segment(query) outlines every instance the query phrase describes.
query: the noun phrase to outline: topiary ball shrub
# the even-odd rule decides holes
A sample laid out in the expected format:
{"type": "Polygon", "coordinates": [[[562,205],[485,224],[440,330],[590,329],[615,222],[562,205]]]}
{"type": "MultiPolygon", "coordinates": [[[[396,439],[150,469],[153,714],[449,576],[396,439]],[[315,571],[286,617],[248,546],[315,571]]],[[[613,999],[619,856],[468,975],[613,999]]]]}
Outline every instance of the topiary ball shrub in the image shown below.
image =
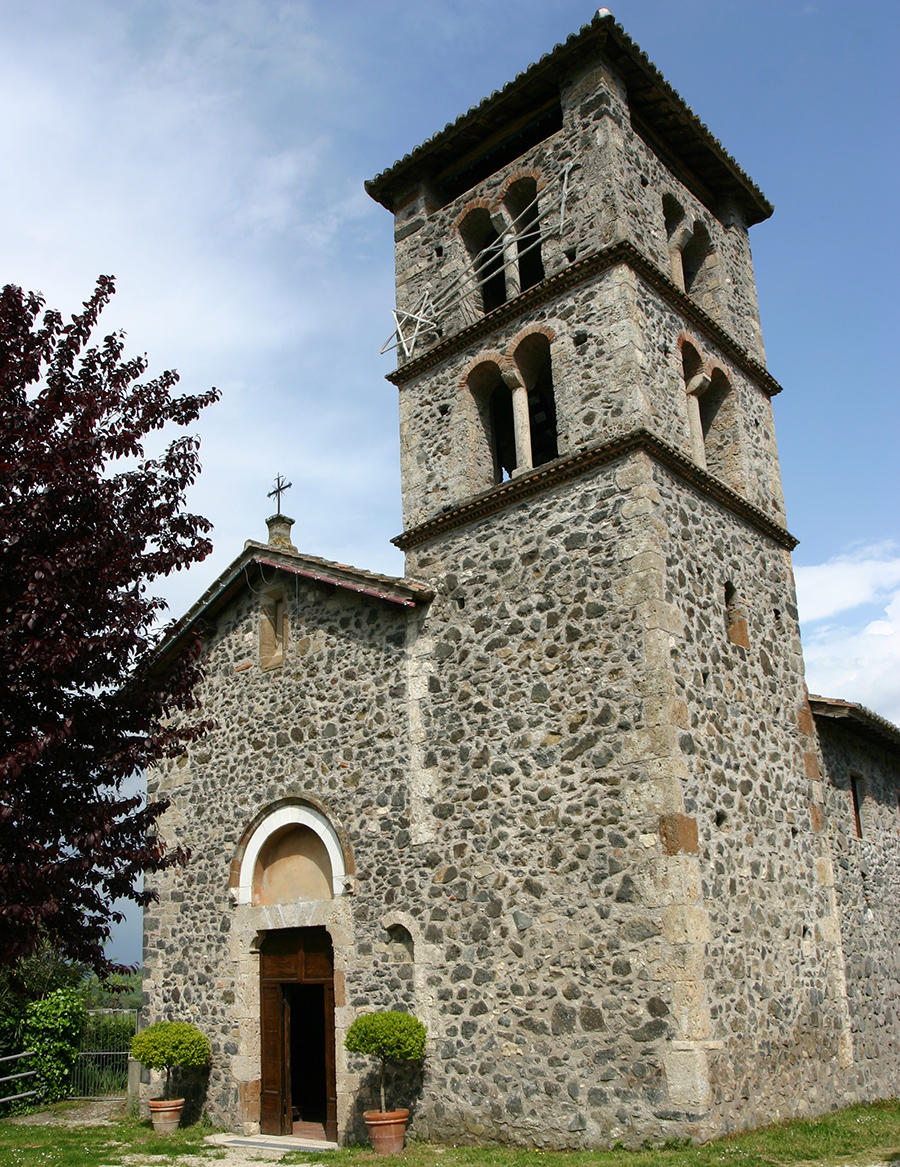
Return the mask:
{"type": "Polygon", "coordinates": [[[365,1054],[380,1059],[381,1064],[380,1087],[381,1106],[382,1112],[386,1112],[384,1084],[387,1061],[412,1061],[424,1058],[427,1034],[426,1027],[412,1015],[392,1010],[363,1014],[357,1017],[350,1026],[345,1037],[344,1045],[348,1052],[365,1054]]]}
{"type": "Polygon", "coordinates": [[[165,1021],[153,1024],[135,1036],[131,1045],[131,1055],[148,1068],[166,1071],[164,1098],[169,1099],[171,1070],[176,1067],[187,1069],[199,1069],[208,1065],[211,1058],[210,1045],[205,1035],[189,1022],[165,1021]]]}

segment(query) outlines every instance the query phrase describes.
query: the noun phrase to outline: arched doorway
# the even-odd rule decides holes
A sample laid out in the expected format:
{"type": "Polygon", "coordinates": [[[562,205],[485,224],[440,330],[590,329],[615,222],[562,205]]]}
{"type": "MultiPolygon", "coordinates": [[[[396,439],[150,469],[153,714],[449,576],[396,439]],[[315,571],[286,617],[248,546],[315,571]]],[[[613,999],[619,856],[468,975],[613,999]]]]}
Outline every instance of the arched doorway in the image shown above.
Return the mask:
{"type": "Polygon", "coordinates": [[[270,932],[260,947],[261,1027],[261,1092],[260,1131],[267,1134],[296,1134],[337,1141],[337,1102],[335,1065],[334,992],[334,962],[331,938],[324,927],[282,929],[270,932]]]}

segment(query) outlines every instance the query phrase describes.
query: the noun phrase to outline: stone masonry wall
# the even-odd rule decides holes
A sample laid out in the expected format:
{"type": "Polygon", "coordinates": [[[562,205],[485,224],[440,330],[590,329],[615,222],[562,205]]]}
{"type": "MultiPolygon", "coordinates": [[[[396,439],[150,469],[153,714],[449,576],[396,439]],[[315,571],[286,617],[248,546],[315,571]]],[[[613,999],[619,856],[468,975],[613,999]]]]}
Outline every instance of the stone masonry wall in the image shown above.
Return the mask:
{"type": "Polygon", "coordinates": [[[867,1099],[900,1095],[900,834],[900,765],[895,755],[859,736],[845,724],[818,717],[816,723],[824,761],[826,823],[834,856],[834,879],[841,920],[849,1009],[853,1034],[854,1065],[850,1075],[848,1096],[867,1099]],[[850,788],[850,774],[860,778],[862,838],[856,836],[850,788]]]}
{"type": "Polygon", "coordinates": [[[633,873],[634,858],[657,846],[657,817],[633,812],[632,798],[647,783],[654,731],[646,719],[644,658],[649,622],[641,601],[647,574],[636,529],[646,522],[639,503],[641,467],[624,462],[409,553],[407,570],[438,589],[421,634],[430,640],[434,681],[424,715],[433,803],[430,839],[421,844],[434,878],[423,906],[427,937],[442,956],[432,975],[437,998],[432,1021],[439,1040],[427,1068],[425,1107],[416,1127],[430,1137],[577,1146],[621,1138],[633,1141],[682,1129],[668,1109],[660,1040],[669,1030],[668,1009],[644,970],[643,952],[662,941],[659,915],[645,906],[633,873]]]}
{"type": "MultiPolygon", "coordinates": [[[[247,592],[221,615],[207,646],[206,676],[201,691],[204,713],[215,720],[215,729],[182,757],[165,765],[149,779],[149,793],[170,796],[173,805],[160,822],[167,839],[192,849],[188,867],[147,878],[161,899],[145,914],[145,1018],[193,1019],[210,1038],[214,1053],[206,1104],[214,1118],[238,1129],[259,1119],[259,987],[255,962],[260,938],[268,928],[326,924],[335,945],[338,1058],[342,1073],[339,1121],[344,1132],[353,1129],[359,1075],[350,1072],[340,1039],[349,1022],[348,1003],[408,1004],[408,996],[394,984],[402,970],[394,940],[381,921],[403,869],[401,858],[407,845],[409,752],[405,698],[406,610],[287,575],[281,577],[290,624],[289,644],[282,668],[263,669],[259,662],[260,595],[247,592]],[[236,906],[228,891],[232,862],[243,833],[265,807],[289,797],[306,798],[338,827],[356,864],[355,892],[332,900],[271,910],[236,906]]],[[[267,568],[267,585],[278,581],[267,568]]]]}
{"type": "Polygon", "coordinates": [[[678,614],[670,649],[677,744],[686,770],[682,783],[685,812],[697,821],[699,897],[708,920],[702,974],[706,1005],[690,1022],[699,1038],[711,1038],[708,1055],[712,1107],[719,1130],[765,1122],[778,1114],[824,1111],[843,1101],[846,1084],[842,1039],[848,1028],[837,920],[830,894],[828,845],[811,810],[816,791],[807,766],[798,713],[805,705],[802,658],[790,555],[655,467],[654,474],[660,526],[665,529],[666,595],[678,614]],[[737,589],[733,607],[745,623],[744,634],[731,637],[725,583],[737,589]]]}
{"type": "Polygon", "coordinates": [[[516,347],[530,331],[539,330],[549,336],[560,456],[593,442],[609,439],[644,426],[689,457],[693,456],[679,337],[687,335],[710,371],[718,368],[728,377],[736,402],[737,475],[727,483],[783,525],[784,506],[770,399],[710,341],[686,331],[682,318],[659,294],[631,270],[621,265],[579,288],[528,312],[399,389],[404,523],[408,528],[493,486],[493,465],[489,446],[467,380],[468,372],[483,360],[513,367],[516,347]]]}
{"type": "Polygon", "coordinates": [[[422,631],[433,647],[433,695],[424,715],[435,813],[432,860],[439,871],[426,935],[443,952],[444,974],[435,973],[440,1060],[430,1061],[420,1130],[444,1138],[488,1138],[567,1146],[728,1129],[788,1111],[827,1109],[842,1096],[841,1035],[847,1023],[829,892],[822,884],[822,845],[811,826],[809,785],[796,712],[804,690],[788,555],[640,455],[409,554],[409,571],[438,589],[422,631]],[[744,650],[727,639],[723,583],[737,579],[753,647],[744,650]]]}

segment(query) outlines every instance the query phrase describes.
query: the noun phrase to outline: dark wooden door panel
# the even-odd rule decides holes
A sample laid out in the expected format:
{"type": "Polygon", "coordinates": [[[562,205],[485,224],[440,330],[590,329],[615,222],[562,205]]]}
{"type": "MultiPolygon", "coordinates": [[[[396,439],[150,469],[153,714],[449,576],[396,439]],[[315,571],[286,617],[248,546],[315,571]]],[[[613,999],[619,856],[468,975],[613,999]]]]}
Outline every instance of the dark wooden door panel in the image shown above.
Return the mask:
{"type": "Polygon", "coordinates": [[[333,984],[325,984],[324,991],[325,1034],[326,1122],[325,1121],[326,1140],[337,1142],[337,1111],[335,1049],[334,994],[333,984]]]}
{"type": "Polygon", "coordinates": [[[303,980],[329,980],[333,978],[333,961],[331,952],[304,952],[303,980]]]}
{"type": "Polygon", "coordinates": [[[282,1095],[281,1134],[291,1134],[293,1127],[293,1101],[291,1095],[291,1011],[290,996],[282,990],[282,1024],[281,1045],[283,1057],[282,1064],[282,1095]]]}
{"type": "MultiPolygon", "coordinates": [[[[322,985],[325,1035],[323,1065],[321,1037],[313,1045],[319,1069],[313,1072],[324,1076],[326,1138],[337,1141],[337,1114],[333,976],[334,964],[331,938],[324,927],[311,928],[277,930],[268,934],[260,950],[261,1008],[261,1103],[260,1130],[267,1134],[290,1134],[292,1129],[291,1069],[291,985],[313,984],[322,985]]],[[[300,1056],[302,1044],[296,1052],[300,1056]]]]}
{"type": "Polygon", "coordinates": [[[284,1105],[283,1046],[283,994],[280,985],[263,984],[261,990],[261,1094],[260,1127],[262,1134],[282,1134],[284,1105]]]}

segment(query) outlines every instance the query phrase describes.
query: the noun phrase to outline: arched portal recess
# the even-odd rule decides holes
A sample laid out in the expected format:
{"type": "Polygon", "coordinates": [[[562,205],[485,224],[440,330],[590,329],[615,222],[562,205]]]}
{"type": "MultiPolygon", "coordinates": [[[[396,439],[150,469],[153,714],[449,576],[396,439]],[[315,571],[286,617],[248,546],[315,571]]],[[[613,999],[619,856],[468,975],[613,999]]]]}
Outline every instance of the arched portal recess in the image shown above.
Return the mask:
{"type": "Polygon", "coordinates": [[[346,871],[343,852],[338,835],[329,820],[311,806],[296,803],[280,806],[262,819],[247,842],[241,862],[237,898],[237,904],[260,905],[329,899],[344,895],[346,871]]]}

